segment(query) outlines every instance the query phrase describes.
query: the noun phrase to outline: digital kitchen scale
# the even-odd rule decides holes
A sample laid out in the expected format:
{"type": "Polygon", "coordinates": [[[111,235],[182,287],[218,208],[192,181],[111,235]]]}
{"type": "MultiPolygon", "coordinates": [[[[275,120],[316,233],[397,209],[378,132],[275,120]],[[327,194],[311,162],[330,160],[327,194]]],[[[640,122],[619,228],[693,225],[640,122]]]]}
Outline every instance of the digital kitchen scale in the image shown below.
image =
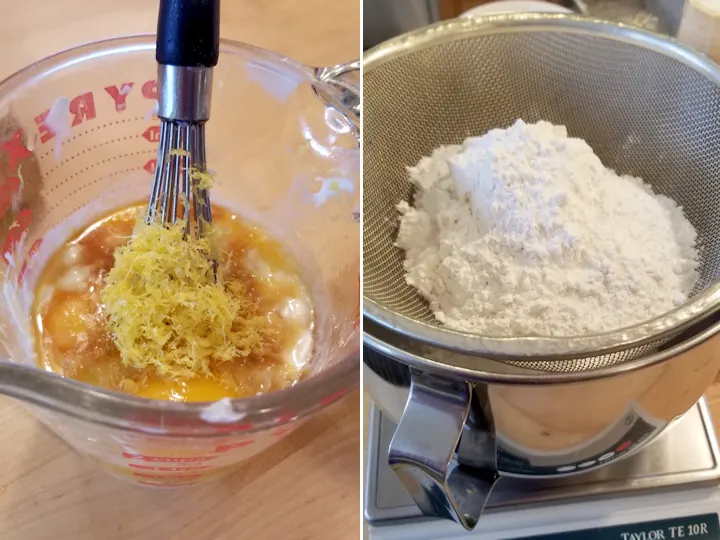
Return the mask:
{"type": "Polygon", "coordinates": [[[549,480],[523,480],[504,478],[497,485],[482,517],[474,531],[468,533],[458,523],[424,517],[387,464],[387,455],[395,424],[372,403],[370,412],[364,509],[369,540],[482,539],[491,540],[525,538],[549,540],[667,540],[678,538],[695,540],[720,539],[718,516],[720,509],[720,454],[710,415],[703,399],[679,421],[637,454],[586,474],[549,480]]]}

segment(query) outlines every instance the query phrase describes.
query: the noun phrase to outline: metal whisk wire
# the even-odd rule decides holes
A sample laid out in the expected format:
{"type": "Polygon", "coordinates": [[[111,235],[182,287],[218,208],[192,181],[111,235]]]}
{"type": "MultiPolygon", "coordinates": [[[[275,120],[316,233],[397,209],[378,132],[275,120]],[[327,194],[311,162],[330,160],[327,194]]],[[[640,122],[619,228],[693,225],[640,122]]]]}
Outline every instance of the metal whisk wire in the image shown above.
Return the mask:
{"type": "Polygon", "coordinates": [[[213,222],[208,190],[199,188],[197,182],[193,177],[193,171],[206,171],[205,144],[205,127],[203,122],[197,124],[182,122],[163,121],[161,125],[157,159],[146,217],[146,223],[158,222],[173,224],[179,219],[186,220],[186,232],[203,235],[203,222],[213,222]]]}
{"type": "Polygon", "coordinates": [[[217,64],[219,53],[219,0],[161,0],[158,21],[156,58],[158,63],[158,116],[161,120],[157,159],[145,223],[175,224],[179,218],[186,221],[186,235],[202,236],[205,223],[211,223],[212,215],[208,190],[197,173],[206,173],[205,124],[209,119],[213,67],[217,64]]]}

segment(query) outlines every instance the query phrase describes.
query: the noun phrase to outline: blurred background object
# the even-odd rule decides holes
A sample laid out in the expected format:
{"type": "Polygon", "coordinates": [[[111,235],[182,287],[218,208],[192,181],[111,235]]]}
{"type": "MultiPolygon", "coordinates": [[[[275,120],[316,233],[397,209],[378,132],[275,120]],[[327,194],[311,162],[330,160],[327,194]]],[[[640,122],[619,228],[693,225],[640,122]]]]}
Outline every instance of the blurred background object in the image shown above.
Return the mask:
{"type": "Polygon", "coordinates": [[[678,38],[701,52],[705,53],[716,61],[720,61],[720,3],[716,0],[688,0],[685,5],[678,33],[678,38]]]}
{"type": "MultiPolygon", "coordinates": [[[[392,37],[435,22],[455,18],[474,9],[494,2],[490,0],[404,0],[398,1],[376,0],[365,0],[363,4],[364,24],[363,28],[364,48],[368,49],[392,37]]],[[[674,36],[678,33],[685,0],[540,0],[589,16],[626,23],[674,36]]]]}
{"type": "Polygon", "coordinates": [[[645,8],[648,12],[654,15],[658,20],[658,31],[674,36],[677,34],[685,3],[685,0],[644,0],[645,8]]]}
{"type": "Polygon", "coordinates": [[[437,0],[404,0],[400,1],[374,0],[363,0],[363,46],[367,49],[395,36],[432,23],[441,19],[437,0]]]}

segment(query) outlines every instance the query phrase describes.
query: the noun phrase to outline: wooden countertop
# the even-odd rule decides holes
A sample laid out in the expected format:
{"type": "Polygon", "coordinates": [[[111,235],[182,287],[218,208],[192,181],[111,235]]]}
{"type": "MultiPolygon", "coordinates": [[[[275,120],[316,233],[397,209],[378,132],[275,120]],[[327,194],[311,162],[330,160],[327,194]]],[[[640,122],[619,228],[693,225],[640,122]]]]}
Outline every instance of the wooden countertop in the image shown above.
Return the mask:
{"type": "MultiPolygon", "coordinates": [[[[144,540],[297,539],[339,540],[358,537],[360,524],[359,466],[360,422],[358,391],[316,416],[271,449],[248,462],[233,475],[216,483],[174,491],[158,491],[135,487],[107,476],[66,446],[12,400],[0,398],[0,539],[144,540]]],[[[108,37],[154,31],[158,3],[147,0],[66,0],[62,2],[0,0],[4,15],[0,20],[0,74],[1,78],[48,54],[80,43],[108,37]]],[[[241,1],[223,1],[222,36],[277,51],[312,65],[330,65],[358,58],[360,50],[360,14],[358,1],[307,0],[241,1]]]]}
{"type": "Polygon", "coordinates": [[[708,390],[705,395],[712,416],[714,428],[717,436],[720,432],[720,375],[718,375],[713,384],[708,390]]]}

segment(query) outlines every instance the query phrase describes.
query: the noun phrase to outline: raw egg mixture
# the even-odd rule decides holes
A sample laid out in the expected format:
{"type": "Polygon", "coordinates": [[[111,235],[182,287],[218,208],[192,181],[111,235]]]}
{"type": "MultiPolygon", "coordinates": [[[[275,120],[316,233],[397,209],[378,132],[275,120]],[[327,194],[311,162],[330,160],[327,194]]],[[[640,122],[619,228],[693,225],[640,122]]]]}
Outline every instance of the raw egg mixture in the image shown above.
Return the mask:
{"type": "Polygon", "coordinates": [[[239,217],[220,207],[213,207],[213,216],[224,279],[242,286],[244,293],[252,299],[255,315],[266,318],[263,344],[242,357],[210,364],[209,370],[194,376],[168,376],[151,367],[139,368],[123,359],[113,339],[106,308],[102,300],[108,274],[114,266],[116,249],[128,243],[132,236],[141,207],[137,206],[112,214],[79,232],[51,257],[38,280],[33,309],[37,351],[42,367],[58,374],[105,388],[149,398],[183,401],[212,401],[228,397],[245,397],[280,389],[294,384],[301,378],[312,348],[313,312],[308,291],[300,276],[298,265],[281,245],[256,226],[242,221],[239,217]]]}

